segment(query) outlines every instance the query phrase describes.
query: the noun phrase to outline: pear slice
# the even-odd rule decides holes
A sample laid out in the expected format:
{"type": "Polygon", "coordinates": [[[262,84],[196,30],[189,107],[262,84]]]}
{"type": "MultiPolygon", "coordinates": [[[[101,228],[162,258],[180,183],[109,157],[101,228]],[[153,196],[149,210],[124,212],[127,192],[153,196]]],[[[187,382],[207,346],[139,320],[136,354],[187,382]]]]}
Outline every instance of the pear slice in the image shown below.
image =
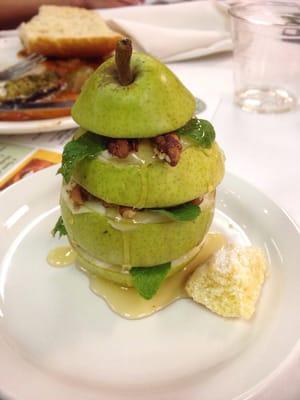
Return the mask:
{"type": "Polygon", "coordinates": [[[77,100],[72,109],[72,118],[82,127],[95,133],[114,138],[141,138],[152,137],[175,130],[186,124],[194,114],[196,105],[194,96],[190,93],[169,68],[152,57],[142,53],[132,53],[130,66],[133,74],[133,81],[128,85],[123,86],[119,83],[115,59],[111,57],[97,69],[86,82],[77,100]]]}
{"type": "Polygon", "coordinates": [[[212,221],[214,210],[214,202],[213,199],[194,221],[180,222],[169,220],[159,223],[135,223],[129,220],[125,223],[120,223],[99,212],[91,211],[87,211],[83,213],[74,213],[61,195],[60,203],[62,215],[70,242],[77,244],[91,256],[110,264],[120,265],[141,266],[152,266],[162,264],[178,258],[182,256],[200,243],[208,230],[212,221]]]}
{"type": "MultiPolygon", "coordinates": [[[[133,287],[132,277],[128,270],[122,270],[123,267],[105,263],[102,261],[94,258],[90,256],[87,252],[82,250],[78,245],[71,243],[72,246],[76,253],[77,259],[82,269],[99,277],[113,282],[119,285],[127,287],[133,287]]],[[[183,256],[175,260],[171,261],[171,267],[168,273],[167,277],[171,276],[183,269],[190,261],[196,257],[200,250],[202,243],[194,248],[183,256]]]]}
{"type": "Polygon", "coordinates": [[[193,145],[184,149],[179,162],[176,167],[172,167],[165,162],[157,159],[141,164],[125,162],[116,158],[109,160],[100,157],[93,159],[87,159],[79,162],[73,173],[74,180],[91,194],[110,203],[139,208],[162,207],[169,207],[187,202],[215,189],[222,179],[224,174],[224,154],[215,141],[210,149],[203,149],[197,145],[193,145]]]}

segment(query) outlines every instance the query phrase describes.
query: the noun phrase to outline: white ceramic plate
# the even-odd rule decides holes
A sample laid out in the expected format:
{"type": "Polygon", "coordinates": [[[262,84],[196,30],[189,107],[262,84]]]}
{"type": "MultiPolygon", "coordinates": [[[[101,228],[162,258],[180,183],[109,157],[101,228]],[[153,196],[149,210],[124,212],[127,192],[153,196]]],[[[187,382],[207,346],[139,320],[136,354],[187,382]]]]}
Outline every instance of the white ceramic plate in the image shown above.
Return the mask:
{"type": "Polygon", "coordinates": [[[66,241],[51,238],[50,232],[59,214],[57,203],[61,178],[55,175],[57,166],[33,175],[9,188],[0,195],[0,255],[2,259],[0,269],[0,392],[15,400],[100,400],[140,399],[147,400],[200,400],[250,399],[274,372],[294,347],[300,335],[299,292],[300,270],[300,241],[297,229],[284,212],[270,200],[243,181],[228,174],[218,192],[218,208],[214,221],[215,229],[224,231],[235,241],[246,244],[250,242],[264,248],[271,262],[270,275],[264,287],[255,316],[250,322],[223,319],[188,300],[183,300],[146,319],[130,322],[114,314],[103,301],[89,291],[87,278],[75,268],[56,269],[46,264],[46,257],[49,250],[66,241]]]}
{"type": "MultiPolygon", "coordinates": [[[[68,116],[69,117],[54,118],[50,119],[26,121],[15,122],[13,121],[0,121],[0,134],[26,134],[61,130],[75,128],[77,125],[74,120],[68,116]]],[[[21,50],[22,46],[17,36],[13,36],[11,37],[6,37],[0,38],[0,51],[1,55],[0,62],[0,71],[21,60],[17,58],[17,53],[21,50]]]]}

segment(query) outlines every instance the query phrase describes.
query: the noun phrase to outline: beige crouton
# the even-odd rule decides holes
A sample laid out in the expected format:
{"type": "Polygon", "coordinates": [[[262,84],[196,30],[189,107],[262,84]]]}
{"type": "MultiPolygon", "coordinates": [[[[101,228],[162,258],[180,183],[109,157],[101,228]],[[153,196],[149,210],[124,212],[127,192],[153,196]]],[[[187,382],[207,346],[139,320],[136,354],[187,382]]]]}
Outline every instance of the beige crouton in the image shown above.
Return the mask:
{"type": "Polygon", "coordinates": [[[266,260],[262,250],[255,247],[245,247],[229,245],[224,247],[217,252],[204,264],[196,269],[187,282],[186,287],[187,294],[192,297],[195,302],[202,304],[214,312],[224,317],[241,317],[246,319],[250,319],[255,311],[255,306],[261,290],[266,274],[266,260]]]}

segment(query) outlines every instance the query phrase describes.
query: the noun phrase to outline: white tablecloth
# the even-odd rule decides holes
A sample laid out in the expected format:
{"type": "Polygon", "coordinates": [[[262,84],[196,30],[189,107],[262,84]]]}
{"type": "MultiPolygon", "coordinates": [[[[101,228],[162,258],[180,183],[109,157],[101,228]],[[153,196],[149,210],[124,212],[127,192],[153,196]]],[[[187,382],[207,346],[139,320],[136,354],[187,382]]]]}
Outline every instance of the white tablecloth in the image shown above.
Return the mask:
{"type": "MultiPolygon", "coordinates": [[[[203,92],[203,100],[206,94],[218,96],[220,100],[213,117],[213,123],[216,129],[217,139],[224,150],[227,158],[226,165],[227,170],[242,177],[270,197],[290,215],[300,227],[300,114],[299,110],[283,114],[261,115],[249,113],[241,110],[233,104],[232,58],[228,55],[211,57],[191,62],[185,62],[168,65],[190,89],[199,93],[203,92]]],[[[266,387],[250,400],[300,400],[300,342],[298,348],[270,379],[266,387]]]]}

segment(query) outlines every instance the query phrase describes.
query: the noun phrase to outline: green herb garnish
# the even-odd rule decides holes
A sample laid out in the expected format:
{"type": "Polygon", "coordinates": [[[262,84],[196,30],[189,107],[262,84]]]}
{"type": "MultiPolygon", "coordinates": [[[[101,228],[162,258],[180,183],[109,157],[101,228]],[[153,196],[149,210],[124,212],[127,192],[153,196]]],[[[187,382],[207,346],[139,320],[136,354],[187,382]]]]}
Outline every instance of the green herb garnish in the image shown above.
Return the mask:
{"type": "Polygon", "coordinates": [[[176,132],[180,135],[187,136],[197,142],[202,148],[210,148],[215,139],[215,131],[212,125],[209,121],[203,119],[199,119],[196,117],[194,117],[185,125],[176,132]]]}
{"type": "Polygon", "coordinates": [[[57,172],[62,174],[67,184],[70,181],[72,173],[78,162],[88,158],[89,159],[95,158],[99,154],[105,149],[105,145],[103,139],[100,135],[95,134],[88,132],[80,136],[77,140],[73,140],[65,145],[62,157],[62,165],[57,172]]]}
{"type": "Polygon", "coordinates": [[[60,216],[56,223],[54,228],[53,228],[52,232],[51,232],[54,237],[58,232],[59,236],[59,239],[62,236],[67,235],[67,233],[62,217],[60,216]]]}
{"type": "Polygon", "coordinates": [[[133,285],[142,297],[148,300],[152,298],[155,295],[163,281],[166,277],[171,267],[171,263],[170,262],[152,267],[135,267],[131,268],[130,273],[132,277],[133,285]]]}
{"type": "Polygon", "coordinates": [[[190,221],[194,220],[199,216],[201,211],[199,207],[199,206],[191,204],[192,203],[185,203],[185,204],[175,207],[164,209],[152,209],[151,211],[164,215],[175,221],[190,221]]]}

